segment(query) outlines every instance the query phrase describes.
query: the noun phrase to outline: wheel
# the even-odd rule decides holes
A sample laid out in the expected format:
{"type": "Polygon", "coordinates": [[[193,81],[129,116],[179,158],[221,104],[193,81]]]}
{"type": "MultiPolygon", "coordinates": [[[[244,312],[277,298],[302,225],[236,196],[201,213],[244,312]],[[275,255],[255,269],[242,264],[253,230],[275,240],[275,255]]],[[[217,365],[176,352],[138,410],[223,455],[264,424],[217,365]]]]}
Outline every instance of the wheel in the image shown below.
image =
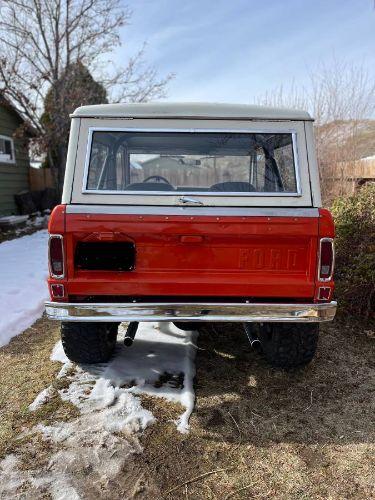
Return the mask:
{"type": "Polygon", "coordinates": [[[77,363],[88,364],[107,362],[112,356],[116,343],[119,323],[105,323],[83,322],[63,322],[61,325],[61,339],[65,354],[70,360],[77,363]]]}
{"type": "Polygon", "coordinates": [[[261,324],[254,324],[253,330],[259,339],[263,353],[269,363],[274,367],[288,369],[304,366],[311,362],[315,354],[317,346],[319,334],[319,325],[315,323],[313,324],[299,323],[295,324],[291,323],[263,323],[261,324]]]}
{"type": "Polygon", "coordinates": [[[173,322],[174,325],[181,330],[186,331],[193,331],[198,329],[199,324],[195,322],[173,322]]]}

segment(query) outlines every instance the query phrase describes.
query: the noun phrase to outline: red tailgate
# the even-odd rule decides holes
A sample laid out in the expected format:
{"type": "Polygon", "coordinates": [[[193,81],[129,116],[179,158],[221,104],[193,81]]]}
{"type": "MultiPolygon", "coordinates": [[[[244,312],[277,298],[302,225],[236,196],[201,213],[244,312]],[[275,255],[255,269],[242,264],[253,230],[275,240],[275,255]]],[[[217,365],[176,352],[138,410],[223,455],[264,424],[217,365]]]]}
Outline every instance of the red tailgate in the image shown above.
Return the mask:
{"type": "Polygon", "coordinates": [[[318,217],[200,216],[122,215],[66,214],[65,229],[65,248],[67,256],[67,288],[69,297],[93,295],[140,297],[145,296],[236,297],[313,299],[315,286],[318,226],[318,217]],[[111,271],[78,269],[75,261],[78,242],[133,242],[135,246],[134,269],[127,271],[111,271]]]}

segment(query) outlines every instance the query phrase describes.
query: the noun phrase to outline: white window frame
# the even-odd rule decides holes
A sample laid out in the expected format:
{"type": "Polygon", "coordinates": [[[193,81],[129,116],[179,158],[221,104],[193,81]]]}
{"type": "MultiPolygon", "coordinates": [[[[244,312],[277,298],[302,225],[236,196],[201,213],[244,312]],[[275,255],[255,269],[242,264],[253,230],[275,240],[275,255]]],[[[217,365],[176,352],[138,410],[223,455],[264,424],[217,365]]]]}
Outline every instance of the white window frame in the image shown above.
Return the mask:
{"type": "Polygon", "coordinates": [[[193,196],[226,197],[242,197],[246,196],[253,197],[302,197],[302,192],[300,178],[300,170],[297,145],[297,132],[286,127],[285,130],[275,129],[276,130],[257,129],[251,130],[247,129],[193,128],[133,128],[111,127],[89,127],[88,134],[89,132],[85,158],[83,181],[81,190],[82,194],[122,195],[146,196],[144,194],[151,195],[176,196],[175,191],[138,191],[118,190],[109,190],[87,189],[93,134],[97,132],[162,132],[195,133],[244,133],[248,134],[261,133],[288,134],[292,136],[292,143],[295,174],[296,188],[296,192],[251,192],[244,194],[244,192],[226,192],[224,193],[208,191],[179,191],[176,195],[180,196],[189,195],[193,196]]]}
{"type": "Polygon", "coordinates": [[[10,141],[11,145],[12,157],[11,159],[3,159],[1,155],[0,156],[0,163],[13,164],[17,163],[16,162],[15,153],[14,142],[13,138],[8,136],[2,135],[0,135],[0,139],[10,141]]]}

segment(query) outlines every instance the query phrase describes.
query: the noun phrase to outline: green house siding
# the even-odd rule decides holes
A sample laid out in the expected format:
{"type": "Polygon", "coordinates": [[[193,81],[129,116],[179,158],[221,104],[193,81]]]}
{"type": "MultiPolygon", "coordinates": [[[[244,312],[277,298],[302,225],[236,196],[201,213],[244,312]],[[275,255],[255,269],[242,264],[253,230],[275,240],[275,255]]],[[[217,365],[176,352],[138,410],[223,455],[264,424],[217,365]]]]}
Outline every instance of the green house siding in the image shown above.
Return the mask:
{"type": "Polygon", "coordinates": [[[29,189],[28,173],[29,161],[27,149],[22,140],[14,139],[13,134],[20,124],[20,118],[10,110],[0,104],[0,135],[6,136],[13,138],[14,144],[15,152],[15,158],[16,162],[12,164],[0,162],[0,215],[17,214],[17,208],[14,199],[14,195],[20,191],[29,189]]]}

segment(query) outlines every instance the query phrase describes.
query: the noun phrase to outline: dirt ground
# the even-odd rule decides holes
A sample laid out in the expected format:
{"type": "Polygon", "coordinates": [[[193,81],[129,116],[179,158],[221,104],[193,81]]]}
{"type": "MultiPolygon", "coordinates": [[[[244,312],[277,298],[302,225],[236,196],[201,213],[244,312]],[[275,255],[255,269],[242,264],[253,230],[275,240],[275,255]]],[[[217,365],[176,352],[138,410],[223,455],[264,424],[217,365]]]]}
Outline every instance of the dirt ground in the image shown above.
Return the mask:
{"type": "MultiPolygon", "coordinates": [[[[227,328],[218,336],[206,333],[199,336],[196,363],[196,406],[190,421],[190,434],[179,434],[172,421],[180,411],[176,406],[158,398],[142,397],[143,406],[151,410],[157,419],[139,438],[140,448],[127,459],[122,470],[107,484],[98,486],[86,469],[82,498],[197,499],[269,499],[366,499],[375,498],[375,342],[372,330],[355,322],[336,321],[322,326],[319,350],[312,364],[303,370],[288,373],[271,369],[259,353],[251,349],[243,332],[235,327],[227,328]]],[[[15,454],[21,457],[23,470],[48,469],[50,446],[36,438],[19,439],[19,435],[39,422],[74,419],[78,415],[76,409],[56,398],[32,415],[26,408],[41,390],[51,384],[60,365],[49,361],[49,354],[58,336],[58,324],[42,319],[0,351],[0,456],[15,454]]],[[[29,494],[22,487],[13,498],[48,498],[44,495],[29,494]]],[[[77,478],[84,472],[77,470],[77,478]]]]}

